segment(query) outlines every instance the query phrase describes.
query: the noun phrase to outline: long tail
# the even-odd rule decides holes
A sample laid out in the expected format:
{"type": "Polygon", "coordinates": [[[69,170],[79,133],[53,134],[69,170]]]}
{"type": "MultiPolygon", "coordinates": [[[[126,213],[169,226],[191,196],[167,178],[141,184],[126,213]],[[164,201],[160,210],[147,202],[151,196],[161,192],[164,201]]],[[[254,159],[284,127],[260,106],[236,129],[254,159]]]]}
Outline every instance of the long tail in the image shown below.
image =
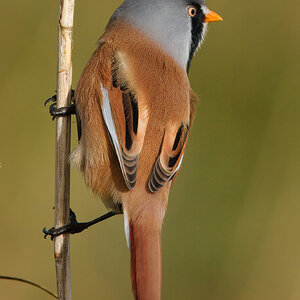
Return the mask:
{"type": "Polygon", "coordinates": [[[131,276],[133,292],[136,300],[161,300],[161,231],[163,216],[161,209],[157,209],[156,204],[147,203],[149,204],[143,206],[137,217],[129,219],[128,222],[130,234],[131,267],[131,276]]]}

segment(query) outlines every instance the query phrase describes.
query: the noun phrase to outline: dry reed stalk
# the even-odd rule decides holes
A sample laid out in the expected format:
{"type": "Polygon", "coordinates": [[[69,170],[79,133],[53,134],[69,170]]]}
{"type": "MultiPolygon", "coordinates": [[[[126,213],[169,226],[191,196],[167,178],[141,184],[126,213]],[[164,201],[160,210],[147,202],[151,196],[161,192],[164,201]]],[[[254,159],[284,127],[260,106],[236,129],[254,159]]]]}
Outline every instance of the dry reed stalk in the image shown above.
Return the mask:
{"type": "MultiPolygon", "coordinates": [[[[68,159],[70,152],[71,120],[71,116],[65,116],[56,118],[56,153],[55,176],[55,229],[69,223],[70,203],[70,167],[68,163],[68,159]]],[[[75,0],[60,0],[59,32],[58,53],[57,86],[57,108],[70,106],[71,89],[72,79],[72,64],[71,60],[73,21],[75,0]]],[[[58,300],[71,300],[70,252],[70,237],[68,233],[54,238],[54,251],[56,268],[57,288],[58,300]]]]}

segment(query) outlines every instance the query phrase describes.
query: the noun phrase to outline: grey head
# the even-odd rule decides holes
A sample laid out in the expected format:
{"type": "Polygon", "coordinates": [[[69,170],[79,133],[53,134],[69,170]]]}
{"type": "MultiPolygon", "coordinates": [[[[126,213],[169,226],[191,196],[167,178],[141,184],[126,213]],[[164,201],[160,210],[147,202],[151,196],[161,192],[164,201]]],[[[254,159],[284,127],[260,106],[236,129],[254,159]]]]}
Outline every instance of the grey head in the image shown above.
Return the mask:
{"type": "Polygon", "coordinates": [[[207,23],[205,23],[205,16],[209,11],[205,4],[205,0],[125,0],[119,7],[112,16],[112,20],[124,20],[130,23],[145,34],[149,38],[153,40],[161,46],[165,52],[172,56],[175,61],[181,66],[189,70],[192,58],[203,40],[206,31],[207,23]],[[189,13],[191,7],[195,9],[192,17],[189,13]]]}

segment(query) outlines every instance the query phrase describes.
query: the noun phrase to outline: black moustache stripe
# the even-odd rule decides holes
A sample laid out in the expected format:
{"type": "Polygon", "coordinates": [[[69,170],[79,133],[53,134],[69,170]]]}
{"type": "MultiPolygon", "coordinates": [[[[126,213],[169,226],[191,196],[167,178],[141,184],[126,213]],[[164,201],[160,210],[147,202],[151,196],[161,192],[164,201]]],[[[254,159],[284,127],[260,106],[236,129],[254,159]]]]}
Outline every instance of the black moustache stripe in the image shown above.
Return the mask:
{"type": "Polygon", "coordinates": [[[191,34],[192,36],[191,46],[189,58],[187,66],[187,72],[189,72],[191,66],[191,62],[202,38],[204,24],[205,16],[201,8],[197,9],[198,13],[194,16],[196,17],[191,18],[192,26],[191,34]]]}

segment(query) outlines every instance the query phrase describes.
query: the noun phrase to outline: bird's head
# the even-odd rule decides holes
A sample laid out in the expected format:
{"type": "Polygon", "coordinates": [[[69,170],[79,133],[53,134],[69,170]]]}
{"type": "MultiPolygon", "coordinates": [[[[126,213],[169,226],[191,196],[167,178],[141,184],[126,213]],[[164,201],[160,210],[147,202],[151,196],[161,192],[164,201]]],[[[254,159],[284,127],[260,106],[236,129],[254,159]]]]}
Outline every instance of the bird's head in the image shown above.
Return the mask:
{"type": "Polygon", "coordinates": [[[114,19],[123,19],[129,22],[138,29],[142,31],[147,37],[153,40],[163,48],[165,52],[172,56],[175,61],[184,68],[189,70],[192,58],[204,39],[208,22],[223,20],[219,15],[209,10],[206,5],[204,0],[125,0],[113,15],[114,19]]]}

